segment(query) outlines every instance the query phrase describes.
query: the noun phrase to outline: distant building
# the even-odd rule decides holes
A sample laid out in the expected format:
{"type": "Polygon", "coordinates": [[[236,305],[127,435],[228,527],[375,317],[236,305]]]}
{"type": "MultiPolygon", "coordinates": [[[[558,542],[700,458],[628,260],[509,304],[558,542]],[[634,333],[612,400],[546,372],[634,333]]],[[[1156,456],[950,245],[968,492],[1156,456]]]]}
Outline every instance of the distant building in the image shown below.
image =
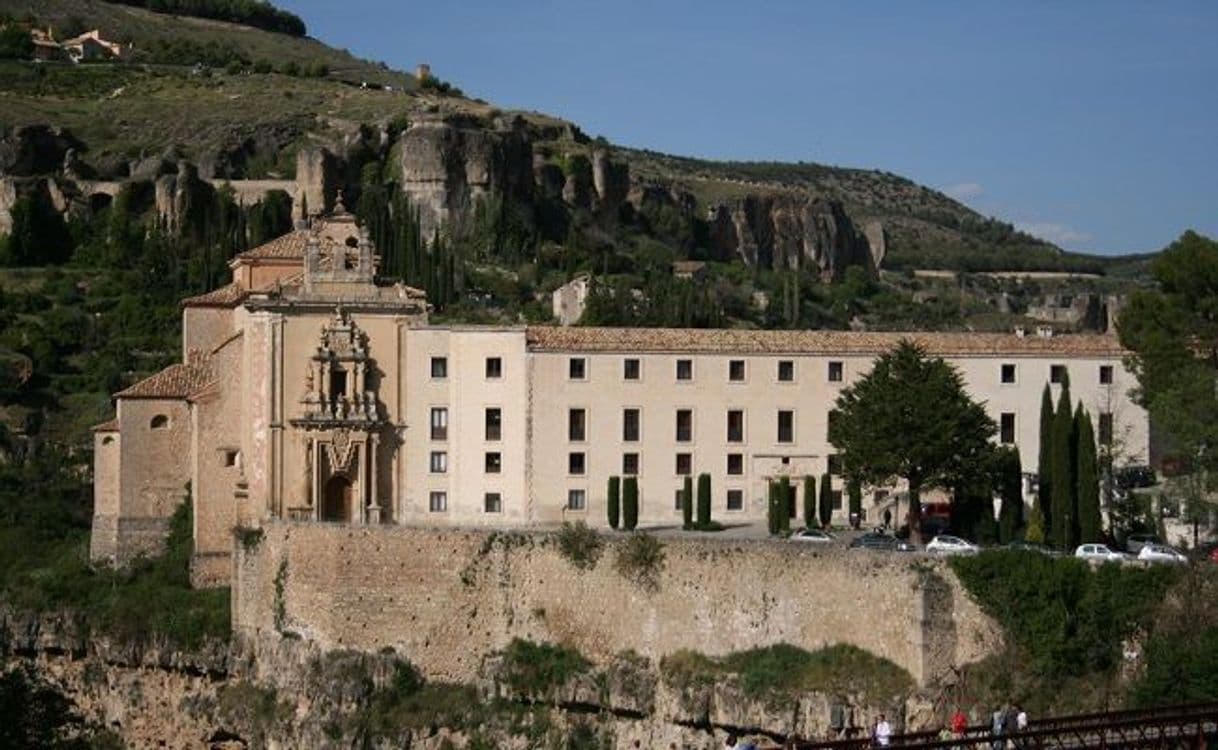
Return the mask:
{"type": "Polygon", "coordinates": [[[77,63],[125,58],[130,47],[104,39],[99,30],[92,30],[64,41],[55,40],[52,27],[45,29],[31,29],[30,33],[34,46],[33,59],[45,61],[57,61],[66,60],[77,63]]]}
{"type": "Polygon", "coordinates": [[[420,83],[431,77],[431,72],[430,65],[426,63],[420,63],[416,66],[415,73],[415,77],[420,83]]]}
{"type": "Polygon", "coordinates": [[[706,274],[706,263],[702,261],[692,260],[673,261],[672,266],[673,276],[677,278],[699,281],[705,278],[706,274]]]}

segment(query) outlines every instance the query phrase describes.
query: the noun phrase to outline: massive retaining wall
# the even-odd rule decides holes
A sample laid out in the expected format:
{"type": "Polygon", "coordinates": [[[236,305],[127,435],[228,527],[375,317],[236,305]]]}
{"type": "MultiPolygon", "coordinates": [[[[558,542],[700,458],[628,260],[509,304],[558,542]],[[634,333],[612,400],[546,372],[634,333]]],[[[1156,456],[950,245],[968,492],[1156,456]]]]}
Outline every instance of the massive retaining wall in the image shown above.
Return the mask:
{"type": "Polygon", "coordinates": [[[598,564],[581,571],[559,552],[555,535],[271,522],[256,541],[249,534],[236,547],[233,611],[234,630],[247,636],[290,632],[318,642],[323,648],[398,649],[431,678],[467,682],[477,678],[482,657],[516,637],[568,644],[599,663],[628,647],[655,660],[683,648],[713,655],[786,641],[809,650],[836,643],[852,644],[897,663],[923,685],[989,653],[998,641],[998,627],[968,598],[946,564],[918,556],[833,549],[767,541],[723,540],[680,536],[662,537],[665,562],[653,588],[622,577],[614,563],[622,537],[609,537],[598,564]]]}

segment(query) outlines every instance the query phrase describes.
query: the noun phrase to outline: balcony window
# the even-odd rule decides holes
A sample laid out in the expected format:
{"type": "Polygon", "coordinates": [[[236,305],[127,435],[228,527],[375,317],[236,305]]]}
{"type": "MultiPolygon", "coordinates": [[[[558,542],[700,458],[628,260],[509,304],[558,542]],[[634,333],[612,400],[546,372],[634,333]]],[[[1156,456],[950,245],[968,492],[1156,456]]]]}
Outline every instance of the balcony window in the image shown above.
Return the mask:
{"type": "Polygon", "coordinates": [[[430,409],[430,438],[433,440],[447,440],[448,415],[448,408],[440,407],[430,409]]]}

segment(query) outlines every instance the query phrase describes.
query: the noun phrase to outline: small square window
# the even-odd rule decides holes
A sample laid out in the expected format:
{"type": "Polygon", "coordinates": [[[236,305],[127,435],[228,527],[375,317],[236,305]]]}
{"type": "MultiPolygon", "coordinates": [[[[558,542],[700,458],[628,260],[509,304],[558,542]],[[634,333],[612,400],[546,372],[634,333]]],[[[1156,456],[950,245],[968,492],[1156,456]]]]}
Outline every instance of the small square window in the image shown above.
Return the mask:
{"type": "Polygon", "coordinates": [[[743,490],[737,489],[730,489],[727,491],[726,508],[729,511],[739,511],[743,510],[743,490]]]}
{"type": "Polygon", "coordinates": [[[442,491],[432,491],[429,496],[429,512],[445,512],[447,509],[447,493],[442,491]]]}
{"type": "Polygon", "coordinates": [[[568,458],[568,473],[571,475],[581,475],[585,474],[586,468],[586,464],[585,453],[581,452],[570,452],[568,458]]]}
{"type": "Polygon", "coordinates": [[[488,441],[498,441],[501,439],[502,427],[502,416],[501,409],[495,407],[485,409],[485,439],[488,441]]]}
{"type": "Polygon", "coordinates": [[[501,473],[502,463],[501,452],[487,452],[485,455],[485,472],[497,474],[501,473]]]}
{"type": "Polygon", "coordinates": [[[729,380],[735,382],[741,382],[745,380],[745,360],[729,360],[729,380]]]}
{"type": "Polygon", "coordinates": [[[1051,366],[1050,371],[1050,379],[1051,383],[1058,384],[1064,383],[1068,377],[1066,365],[1056,364],[1051,366]]]}
{"type": "Polygon", "coordinates": [[[1015,413],[1002,413],[1000,416],[1000,442],[1003,444],[1011,444],[1015,442],[1016,421],[1016,417],[1015,413]]]}
{"type": "Polygon", "coordinates": [[[447,473],[447,453],[444,451],[430,451],[429,468],[431,473],[447,473]]]}
{"type": "Polygon", "coordinates": [[[682,476],[688,476],[692,474],[692,454],[688,453],[677,453],[676,458],[675,474],[682,476]]]}
{"type": "Polygon", "coordinates": [[[581,511],[586,509],[586,491],[582,489],[570,489],[568,493],[567,510],[581,511]]]}
{"type": "Polygon", "coordinates": [[[737,453],[727,454],[727,475],[743,475],[743,454],[737,453]]]}
{"type": "Polygon", "coordinates": [[[637,358],[627,358],[623,360],[623,379],[628,380],[639,380],[641,372],[640,360],[637,358]]]}
{"type": "Polygon", "coordinates": [[[794,380],[794,361],[790,360],[779,360],[778,367],[777,377],[780,382],[790,382],[794,380]]]}
{"type": "Polygon", "coordinates": [[[568,410],[568,440],[574,442],[583,442],[586,438],[586,410],[582,408],[573,408],[568,410]]]}
{"type": "Polygon", "coordinates": [[[502,501],[501,494],[497,492],[489,492],[484,494],[484,512],[489,513],[498,513],[502,512],[502,501]]]}
{"type": "Polygon", "coordinates": [[[843,363],[840,361],[830,361],[828,364],[828,380],[831,382],[841,382],[843,379],[843,363]]]}
{"type": "Polygon", "coordinates": [[[1016,383],[1016,364],[1007,363],[1001,365],[1001,383],[1006,384],[1012,384],[1016,383]]]}
{"type": "Polygon", "coordinates": [[[634,452],[622,454],[622,474],[630,476],[639,474],[639,454],[634,452]]]}
{"type": "Polygon", "coordinates": [[[485,374],[488,379],[497,379],[502,377],[502,359],[499,357],[487,357],[485,365],[485,374]]]}
{"type": "Polygon", "coordinates": [[[569,358],[569,378],[573,380],[582,380],[586,379],[586,359],[577,357],[569,358]]]}
{"type": "Polygon", "coordinates": [[[238,464],[239,456],[239,451],[230,449],[223,452],[223,465],[226,467],[233,467],[238,464]]]}
{"type": "Polygon", "coordinates": [[[1101,365],[1099,368],[1099,383],[1105,385],[1109,385],[1113,383],[1113,379],[1114,369],[1112,365],[1101,365]]]}
{"type": "Polygon", "coordinates": [[[680,359],[676,361],[676,379],[680,381],[688,381],[692,379],[692,360],[688,359],[680,359]]]}
{"type": "Polygon", "coordinates": [[[640,438],[640,410],[636,408],[627,408],[623,410],[623,425],[622,438],[623,442],[637,442],[640,438]]]}
{"type": "Polygon", "coordinates": [[[432,357],[430,363],[431,377],[434,379],[443,379],[447,377],[447,357],[432,357]]]}
{"type": "Polygon", "coordinates": [[[841,475],[842,466],[841,463],[841,458],[839,454],[829,454],[827,458],[827,470],[830,475],[838,476],[841,475]]]}

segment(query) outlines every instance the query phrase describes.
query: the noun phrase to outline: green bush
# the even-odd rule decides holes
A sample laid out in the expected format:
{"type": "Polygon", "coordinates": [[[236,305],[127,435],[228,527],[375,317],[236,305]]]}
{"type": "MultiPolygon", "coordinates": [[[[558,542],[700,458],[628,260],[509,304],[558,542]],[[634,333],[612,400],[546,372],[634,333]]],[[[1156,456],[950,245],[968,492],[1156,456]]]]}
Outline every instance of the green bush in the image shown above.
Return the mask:
{"type": "Polygon", "coordinates": [[[711,477],[708,473],[703,473],[698,476],[697,491],[697,525],[700,527],[708,526],[711,522],[711,477]]]}
{"type": "Polygon", "coordinates": [[[569,647],[541,643],[515,638],[502,653],[502,670],[500,677],[513,691],[521,695],[544,696],[554,689],[563,685],[576,675],[587,671],[592,664],[576,650],[569,647]]]}
{"type": "Polygon", "coordinates": [[[603,546],[600,536],[582,521],[572,522],[564,522],[558,534],[557,540],[560,553],[578,569],[587,570],[595,567],[601,555],[603,546]]]}
{"type": "Polygon", "coordinates": [[[613,476],[608,479],[607,496],[607,513],[609,526],[613,529],[618,529],[620,522],[621,504],[620,491],[621,479],[617,476],[613,476]]]}
{"type": "Polygon", "coordinates": [[[693,478],[687,475],[684,480],[681,499],[682,507],[683,529],[690,530],[693,526],[693,478]]]}
{"type": "Polygon", "coordinates": [[[816,506],[815,479],[812,475],[804,476],[803,487],[803,516],[805,528],[814,528],[817,524],[816,506]]]}
{"type": "Polygon", "coordinates": [[[662,543],[654,537],[644,533],[638,533],[631,536],[619,545],[616,551],[615,567],[620,575],[647,590],[655,590],[658,586],[659,580],[665,561],[665,556],[662,543]]]}
{"type": "Polygon", "coordinates": [[[626,478],[623,484],[623,528],[630,532],[636,528],[638,520],[639,502],[639,490],[637,477],[630,476],[626,478]]]}

